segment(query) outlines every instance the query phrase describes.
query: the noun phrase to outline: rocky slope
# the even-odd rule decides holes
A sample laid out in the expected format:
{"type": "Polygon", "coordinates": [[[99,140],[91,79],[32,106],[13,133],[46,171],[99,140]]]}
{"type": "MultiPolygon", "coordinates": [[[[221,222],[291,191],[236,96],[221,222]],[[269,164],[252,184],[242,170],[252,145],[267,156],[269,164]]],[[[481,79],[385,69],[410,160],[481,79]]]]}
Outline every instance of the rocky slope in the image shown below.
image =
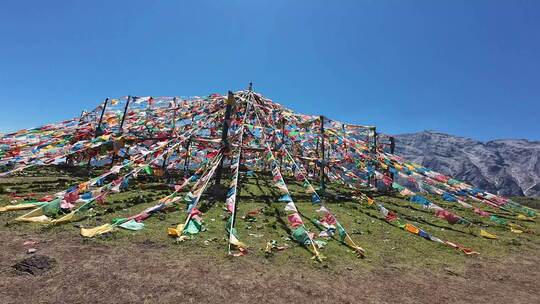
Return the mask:
{"type": "Polygon", "coordinates": [[[396,148],[395,153],[413,161],[440,172],[471,183],[479,188],[503,195],[528,196],[540,196],[540,141],[530,141],[522,139],[508,139],[485,142],[431,131],[424,131],[416,133],[396,135],[396,148]]]}

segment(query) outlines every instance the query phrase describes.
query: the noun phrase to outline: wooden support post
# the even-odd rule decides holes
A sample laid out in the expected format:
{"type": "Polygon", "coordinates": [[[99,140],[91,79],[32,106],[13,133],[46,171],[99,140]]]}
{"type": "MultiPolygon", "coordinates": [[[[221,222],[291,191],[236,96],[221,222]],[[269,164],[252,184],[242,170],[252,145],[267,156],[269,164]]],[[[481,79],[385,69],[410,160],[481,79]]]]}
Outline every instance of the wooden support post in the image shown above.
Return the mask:
{"type": "MultiPolygon", "coordinates": [[[[315,157],[317,157],[318,158],[320,154],[320,139],[318,136],[316,139],[316,144],[315,157]]],[[[317,165],[316,163],[313,169],[313,176],[317,175],[315,174],[317,165]]]]}
{"type": "MultiPolygon", "coordinates": [[[[174,137],[175,133],[175,129],[176,113],[177,109],[176,102],[177,97],[174,97],[173,100],[173,115],[171,131],[169,136],[170,138],[174,137]]],[[[164,160],[162,166],[163,174],[169,181],[168,175],[166,163],[167,165],[167,162],[168,154],[164,156],[164,160]]]]}
{"type": "MultiPolygon", "coordinates": [[[[119,134],[120,136],[123,132],[123,126],[129,105],[132,98],[131,96],[128,96],[128,97],[124,110],[121,122],[119,129],[119,134]]],[[[113,148],[113,155],[111,161],[111,166],[113,166],[116,158],[116,154],[113,148]]],[[[136,99],[136,97],[132,97],[134,98],[132,99],[136,99]]],[[[114,146],[114,143],[113,144],[114,146]]]]}
{"type": "Polygon", "coordinates": [[[376,127],[373,127],[373,140],[372,153],[376,153],[377,149],[377,134],[376,127]]]}
{"type": "MultiPolygon", "coordinates": [[[[187,177],[189,172],[190,153],[190,149],[193,135],[189,137],[186,143],[186,156],[184,162],[184,176],[187,177]]],[[[194,116],[191,117],[191,122],[190,126],[191,128],[194,120],[194,116]]]]}
{"type": "Polygon", "coordinates": [[[184,176],[187,177],[188,175],[189,169],[190,153],[191,139],[192,141],[191,137],[187,139],[186,146],[186,155],[184,163],[184,176]]]}
{"type": "Polygon", "coordinates": [[[109,100],[109,98],[106,98],[106,99],[104,102],[102,111],[99,119],[98,124],[95,130],[94,138],[95,138],[102,135],[103,131],[102,132],[101,126],[104,114],[109,100]]]}
{"type": "MultiPolygon", "coordinates": [[[[242,148],[243,140],[241,140],[239,144],[239,153],[238,168],[237,168],[239,176],[236,187],[236,200],[234,205],[234,209],[232,213],[232,216],[230,229],[233,229],[236,221],[237,213],[237,209],[238,203],[240,200],[241,190],[241,186],[242,182],[245,177],[245,174],[241,179],[240,176],[240,170],[241,166],[240,165],[242,162],[242,148]]],[[[249,105],[249,100],[246,104],[246,108],[244,114],[244,120],[245,122],[245,117],[248,113],[249,105]]],[[[228,251],[230,255],[231,253],[231,244],[232,243],[228,242],[228,251]]],[[[252,84],[250,81],[248,90],[252,93],[252,84]]],[[[241,125],[242,131],[245,125],[241,125]]]]}
{"type": "MultiPolygon", "coordinates": [[[[167,169],[166,167],[169,156],[172,152],[173,151],[169,151],[163,154],[163,160],[161,168],[163,175],[160,177],[167,177],[166,175],[167,169]]],[[[166,149],[165,147],[164,151],[167,151],[169,146],[170,146],[170,141],[168,144],[167,142],[166,149]]]]}
{"type": "MultiPolygon", "coordinates": [[[[165,174],[167,160],[168,160],[169,153],[165,153],[163,157],[162,168],[162,169],[165,174]]],[[[168,144],[167,146],[169,146],[168,144]]]]}
{"type": "MultiPolygon", "coordinates": [[[[372,128],[373,132],[373,145],[371,149],[371,161],[370,159],[371,166],[375,166],[376,162],[375,160],[377,151],[377,134],[376,127],[374,127],[372,128]]],[[[377,185],[377,180],[375,179],[373,179],[373,185],[375,188],[377,185]]],[[[370,185],[372,181],[372,180],[370,177],[369,180],[370,185]]]]}
{"type": "MultiPolygon", "coordinates": [[[[102,109],[98,123],[94,132],[94,139],[103,134],[103,132],[101,128],[102,121],[106,108],[108,104],[109,98],[108,99],[107,97],[102,106],[103,107],[102,109]]],[[[87,170],[89,169],[92,156],[88,159],[87,166],[87,170]]]]}
{"type": "Polygon", "coordinates": [[[78,132],[78,128],[81,124],[84,116],[85,116],[89,113],[85,110],[83,110],[80,115],[79,120],[77,126],[77,130],[78,132]]]}
{"type": "Polygon", "coordinates": [[[322,114],[320,117],[320,123],[321,145],[321,150],[320,171],[320,193],[322,197],[324,197],[326,188],[325,181],[325,171],[324,173],[326,163],[325,156],[325,146],[324,121],[324,117],[322,114]]]}
{"type": "Polygon", "coordinates": [[[176,103],[177,99],[175,96],[173,99],[173,108],[174,106],[173,115],[171,131],[171,137],[175,135],[176,134],[175,130],[176,126],[176,116],[177,108],[178,108],[176,103]]]}
{"type": "Polygon", "coordinates": [[[346,139],[346,133],[345,124],[342,124],[342,135],[343,149],[344,153],[343,157],[346,157],[348,154],[346,139]]]}
{"type": "MultiPolygon", "coordinates": [[[[119,129],[119,133],[122,134],[123,132],[123,126],[127,112],[131,99],[131,96],[128,96],[128,97],[124,110],[121,122],[119,129]]],[[[136,99],[136,97],[133,98],[136,99]]]]}
{"type": "Polygon", "coordinates": [[[280,171],[281,173],[283,162],[283,155],[282,155],[284,143],[285,129],[285,119],[282,118],[281,121],[281,137],[280,142],[281,146],[280,151],[280,171]]]}
{"type": "MultiPolygon", "coordinates": [[[[394,154],[395,148],[395,138],[392,136],[389,137],[390,145],[390,153],[393,154],[394,154]]],[[[391,178],[393,182],[395,177],[394,174],[394,173],[389,171],[390,178],[391,178]]]]}
{"type": "MultiPolygon", "coordinates": [[[[222,154],[229,150],[228,135],[228,131],[230,123],[230,120],[232,109],[233,104],[234,106],[235,100],[234,94],[230,91],[228,91],[228,95],[226,108],[224,120],[222,126],[221,148],[222,154]]],[[[217,168],[216,169],[216,174],[215,185],[219,185],[221,182],[222,169],[225,156],[223,155],[217,168]]]]}
{"type": "Polygon", "coordinates": [[[326,159],[332,159],[332,152],[333,154],[332,146],[332,142],[329,138],[328,145],[326,152],[326,159]]]}

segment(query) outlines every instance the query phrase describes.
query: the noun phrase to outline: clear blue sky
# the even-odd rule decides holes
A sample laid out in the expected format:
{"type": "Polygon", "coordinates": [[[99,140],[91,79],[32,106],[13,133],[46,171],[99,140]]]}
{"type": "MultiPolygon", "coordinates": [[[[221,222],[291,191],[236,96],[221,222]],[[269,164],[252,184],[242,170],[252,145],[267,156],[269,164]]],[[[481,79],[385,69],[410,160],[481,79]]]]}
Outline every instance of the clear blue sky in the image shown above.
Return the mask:
{"type": "Polygon", "coordinates": [[[500,138],[523,138],[540,140],[540,1],[313,1],[47,1],[1,0],[0,8],[0,130],[4,131],[30,127],[79,115],[82,109],[90,109],[105,98],[126,95],[201,95],[245,88],[252,80],[257,91],[299,112],[324,115],[351,123],[373,124],[386,133],[402,133],[430,129],[485,140],[500,138]]]}

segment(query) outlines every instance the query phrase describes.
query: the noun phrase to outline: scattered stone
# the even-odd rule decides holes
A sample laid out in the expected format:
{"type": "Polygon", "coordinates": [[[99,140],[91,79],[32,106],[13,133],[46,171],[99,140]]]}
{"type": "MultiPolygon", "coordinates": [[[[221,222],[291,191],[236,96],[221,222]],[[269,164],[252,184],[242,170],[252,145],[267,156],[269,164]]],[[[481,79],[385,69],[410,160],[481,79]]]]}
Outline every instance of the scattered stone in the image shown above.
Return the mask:
{"type": "Polygon", "coordinates": [[[27,254],[32,254],[38,251],[37,250],[36,248],[30,248],[27,250],[27,254]]]}
{"type": "Polygon", "coordinates": [[[39,241],[35,240],[28,240],[23,242],[23,246],[28,246],[35,245],[39,243],[39,241]]]}
{"type": "Polygon", "coordinates": [[[25,274],[40,275],[54,268],[56,264],[56,259],[43,255],[33,255],[33,256],[23,259],[11,267],[15,268],[20,274],[25,274]]]}

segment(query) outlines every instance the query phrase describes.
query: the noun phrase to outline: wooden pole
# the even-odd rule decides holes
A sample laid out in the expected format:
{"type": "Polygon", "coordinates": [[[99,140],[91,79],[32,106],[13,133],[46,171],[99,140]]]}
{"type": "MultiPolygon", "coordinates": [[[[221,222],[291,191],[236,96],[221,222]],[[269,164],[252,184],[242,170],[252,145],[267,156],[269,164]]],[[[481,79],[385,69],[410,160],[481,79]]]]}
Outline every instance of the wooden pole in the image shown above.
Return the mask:
{"type": "Polygon", "coordinates": [[[285,132],[284,134],[285,128],[285,120],[283,117],[281,120],[281,137],[280,142],[281,146],[280,151],[280,171],[282,170],[283,158],[282,152],[283,150],[284,144],[284,140],[285,132]]]}
{"type": "MultiPolygon", "coordinates": [[[[124,110],[120,126],[119,127],[119,134],[120,136],[123,132],[123,126],[129,105],[132,98],[130,95],[128,97],[124,110]]],[[[116,158],[116,154],[113,148],[113,155],[111,161],[111,166],[113,166],[116,158]]],[[[135,100],[136,98],[137,97],[133,97],[135,100]]],[[[113,144],[114,146],[114,143],[113,144]]]]}
{"type": "Polygon", "coordinates": [[[188,175],[190,156],[190,151],[191,141],[191,137],[189,137],[186,143],[186,155],[184,163],[184,176],[186,176],[188,175]]]}
{"type": "MultiPolygon", "coordinates": [[[[124,110],[121,122],[119,129],[119,133],[122,134],[123,132],[123,126],[125,119],[128,108],[131,100],[131,96],[128,96],[128,97],[124,110]]],[[[134,99],[136,98],[135,96],[134,99]]]]}
{"type": "MultiPolygon", "coordinates": [[[[230,123],[230,120],[232,109],[233,104],[234,106],[235,100],[234,94],[230,91],[228,91],[228,95],[226,108],[224,120],[222,126],[221,150],[224,154],[229,148],[228,137],[228,131],[230,123]]],[[[223,155],[217,168],[216,172],[216,176],[215,185],[219,185],[221,183],[221,179],[223,163],[225,156],[223,155]]]]}
{"type": "Polygon", "coordinates": [[[104,102],[102,111],[99,119],[98,124],[95,130],[94,138],[96,138],[98,136],[102,135],[103,131],[101,130],[101,126],[104,114],[109,100],[109,98],[106,98],[106,100],[104,102]]]}
{"type": "Polygon", "coordinates": [[[175,96],[173,99],[173,104],[174,108],[173,113],[173,118],[171,132],[171,136],[174,136],[176,134],[175,129],[176,117],[177,107],[176,102],[177,98],[175,96]]]}
{"type": "Polygon", "coordinates": [[[343,149],[344,153],[343,157],[346,157],[348,154],[346,139],[346,133],[345,124],[342,124],[342,135],[343,149]]]}
{"type": "MultiPolygon", "coordinates": [[[[237,210],[238,203],[240,199],[242,179],[246,177],[245,175],[244,175],[241,180],[240,177],[237,181],[236,190],[236,198],[234,206],[233,215],[232,213],[231,231],[234,227],[234,223],[236,222],[237,210]]],[[[240,170],[242,162],[242,153],[243,137],[242,135],[242,139],[239,144],[239,157],[238,166],[237,171],[238,169],[238,173],[240,176],[240,170]]],[[[244,122],[247,114],[248,115],[249,104],[249,100],[247,103],[246,101],[246,106],[244,114],[244,122]]],[[[251,81],[249,84],[248,90],[251,94],[253,85],[251,81]]],[[[230,239],[229,242],[229,247],[228,245],[229,255],[231,252],[231,248],[230,239]]],[[[242,130],[241,132],[243,132],[244,126],[243,124],[239,127],[243,129],[242,130]]]]}
{"type": "MultiPolygon", "coordinates": [[[[103,131],[101,129],[102,120],[109,100],[109,98],[106,98],[105,102],[104,100],[102,111],[97,125],[94,134],[94,139],[102,135],[103,131]]],[[[89,169],[91,160],[92,157],[89,157],[87,164],[87,170],[89,169]]]]}
{"type": "MultiPolygon", "coordinates": [[[[190,153],[190,149],[193,135],[191,135],[188,139],[186,143],[186,155],[184,163],[184,176],[187,177],[189,172],[190,153]]],[[[191,117],[191,122],[190,127],[192,127],[194,119],[194,116],[191,117]]]]}
{"type": "Polygon", "coordinates": [[[321,150],[320,171],[320,190],[321,196],[323,196],[324,198],[326,188],[325,181],[325,175],[324,171],[326,162],[325,157],[325,146],[324,121],[324,117],[322,114],[320,117],[320,123],[321,145],[321,150]]]}
{"type": "Polygon", "coordinates": [[[377,134],[376,127],[373,127],[373,143],[372,152],[375,153],[377,149],[377,134]]]}
{"type": "MultiPolygon", "coordinates": [[[[372,166],[374,166],[376,162],[375,160],[377,148],[377,134],[376,127],[374,127],[372,128],[373,132],[373,145],[371,149],[371,158],[370,162],[372,166]]],[[[376,187],[377,185],[377,181],[375,178],[373,181],[373,186],[376,187]]],[[[371,176],[368,181],[371,184],[372,181],[371,176]]]]}

